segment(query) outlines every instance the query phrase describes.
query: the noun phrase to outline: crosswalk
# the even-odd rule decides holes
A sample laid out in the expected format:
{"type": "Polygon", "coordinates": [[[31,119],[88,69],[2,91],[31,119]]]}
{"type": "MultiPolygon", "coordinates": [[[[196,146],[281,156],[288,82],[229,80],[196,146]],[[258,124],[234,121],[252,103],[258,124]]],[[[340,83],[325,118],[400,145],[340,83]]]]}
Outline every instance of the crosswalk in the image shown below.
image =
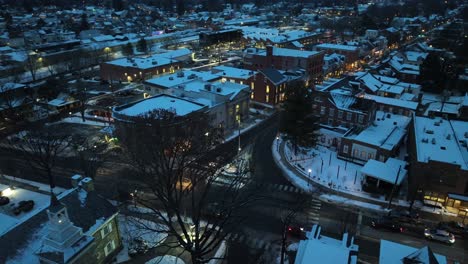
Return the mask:
{"type": "Polygon", "coordinates": [[[305,212],[307,226],[311,226],[310,227],[315,224],[319,224],[320,216],[320,211],[322,204],[323,203],[319,200],[315,198],[312,198],[310,201],[309,205],[305,212]]]}

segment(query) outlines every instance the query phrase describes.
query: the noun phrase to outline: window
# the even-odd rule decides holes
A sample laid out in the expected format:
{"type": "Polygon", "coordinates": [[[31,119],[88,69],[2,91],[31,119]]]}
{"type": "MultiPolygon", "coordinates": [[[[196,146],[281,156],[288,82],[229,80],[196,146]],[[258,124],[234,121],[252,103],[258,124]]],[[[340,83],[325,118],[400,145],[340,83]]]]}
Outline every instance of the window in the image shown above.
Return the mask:
{"type": "Polygon", "coordinates": [[[251,82],[251,89],[254,90],[254,82],[251,82]]]}
{"type": "Polygon", "coordinates": [[[320,114],[323,115],[325,114],[326,108],[327,107],[321,106],[320,114]]]}
{"type": "Polygon", "coordinates": [[[270,92],[270,88],[268,84],[266,87],[266,93],[269,93],[270,92]]]}
{"type": "Polygon", "coordinates": [[[350,121],[352,117],[352,113],[349,113],[348,111],[347,116],[348,117],[346,117],[348,121],[350,121]]]}
{"type": "Polygon", "coordinates": [[[359,123],[363,123],[364,116],[363,115],[359,115],[358,120],[359,123]]]}
{"type": "Polygon", "coordinates": [[[366,155],[366,152],[365,151],[361,151],[361,158],[364,159],[365,159],[366,155]]]}
{"type": "Polygon", "coordinates": [[[338,118],[342,118],[343,116],[343,111],[339,110],[338,113],[338,118]]]}
{"type": "Polygon", "coordinates": [[[343,153],[347,154],[348,152],[348,145],[344,145],[343,148],[343,153]]]}
{"type": "Polygon", "coordinates": [[[254,99],[254,92],[252,91],[250,98],[253,99],[254,99]]]}
{"type": "Polygon", "coordinates": [[[243,83],[243,81],[240,81],[241,86],[243,83]]]}
{"type": "Polygon", "coordinates": [[[103,238],[109,234],[111,231],[112,233],[112,222],[111,222],[103,228],[101,230],[101,238],[103,238]]]}
{"type": "Polygon", "coordinates": [[[107,256],[114,251],[116,247],[115,244],[114,240],[112,240],[108,243],[107,243],[104,249],[105,256],[107,256]]]}
{"type": "Polygon", "coordinates": [[[329,116],[332,117],[334,116],[334,113],[335,109],[334,108],[330,108],[329,111],[329,116]]]}
{"type": "Polygon", "coordinates": [[[374,158],[372,153],[368,153],[368,159],[373,159],[374,158]]]}
{"type": "Polygon", "coordinates": [[[266,101],[268,104],[269,100],[269,95],[266,95],[266,101]]]}
{"type": "Polygon", "coordinates": [[[354,157],[358,157],[359,153],[359,150],[355,149],[353,155],[354,157]]]}

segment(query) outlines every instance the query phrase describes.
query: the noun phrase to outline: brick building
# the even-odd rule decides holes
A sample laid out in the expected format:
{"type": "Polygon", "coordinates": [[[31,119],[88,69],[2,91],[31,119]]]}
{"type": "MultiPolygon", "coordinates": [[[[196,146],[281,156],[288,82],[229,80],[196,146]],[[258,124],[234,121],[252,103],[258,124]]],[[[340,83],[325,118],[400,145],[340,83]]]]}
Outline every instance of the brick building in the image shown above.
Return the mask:
{"type": "Polygon", "coordinates": [[[464,121],[447,120],[439,117],[432,118],[422,117],[415,117],[413,123],[410,127],[409,140],[410,166],[410,173],[411,177],[409,183],[411,190],[421,190],[424,195],[424,198],[440,202],[452,207],[463,207],[468,209],[468,203],[463,204],[462,199],[451,199],[450,196],[463,196],[468,200],[468,152],[467,148],[468,136],[468,123],[464,121]]]}
{"type": "Polygon", "coordinates": [[[301,69],[305,71],[306,80],[314,82],[321,80],[323,76],[323,59],[324,53],[322,52],[297,50],[291,49],[279,48],[271,46],[267,46],[266,49],[261,50],[254,48],[249,48],[244,51],[244,64],[245,68],[253,70],[259,70],[267,68],[273,68],[286,71],[301,69]]]}
{"type": "Polygon", "coordinates": [[[331,54],[335,53],[337,54],[344,55],[345,57],[345,68],[347,69],[351,69],[357,66],[357,63],[359,59],[359,47],[339,44],[324,43],[322,44],[316,45],[314,48],[318,51],[322,51],[326,54],[331,54]]]}

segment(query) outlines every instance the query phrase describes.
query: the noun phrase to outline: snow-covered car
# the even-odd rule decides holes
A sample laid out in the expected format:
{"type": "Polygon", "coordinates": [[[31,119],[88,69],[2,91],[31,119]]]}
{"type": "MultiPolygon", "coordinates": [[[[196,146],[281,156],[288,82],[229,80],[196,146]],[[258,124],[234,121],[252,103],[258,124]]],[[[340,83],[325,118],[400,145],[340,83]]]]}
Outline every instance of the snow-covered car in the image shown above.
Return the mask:
{"type": "Polygon", "coordinates": [[[432,229],[426,228],[424,231],[424,236],[428,239],[437,241],[445,243],[450,244],[450,245],[455,243],[455,239],[454,235],[445,230],[439,229],[432,229]]]}
{"type": "Polygon", "coordinates": [[[419,216],[419,214],[413,211],[401,210],[391,210],[388,215],[390,218],[399,222],[410,223],[414,223],[416,224],[421,222],[419,216]]]}
{"type": "Polygon", "coordinates": [[[22,212],[28,212],[32,210],[35,204],[33,200],[29,200],[25,201],[20,201],[18,205],[13,209],[13,213],[16,215],[18,215],[22,212]]]}
{"type": "Polygon", "coordinates": [[[468,237],[468,227],[463,224],[463,223],[452,221],[448,222],[439,222],[437,226],[437,228],[448,231],[456,236],[463,237],[468,237]]]}

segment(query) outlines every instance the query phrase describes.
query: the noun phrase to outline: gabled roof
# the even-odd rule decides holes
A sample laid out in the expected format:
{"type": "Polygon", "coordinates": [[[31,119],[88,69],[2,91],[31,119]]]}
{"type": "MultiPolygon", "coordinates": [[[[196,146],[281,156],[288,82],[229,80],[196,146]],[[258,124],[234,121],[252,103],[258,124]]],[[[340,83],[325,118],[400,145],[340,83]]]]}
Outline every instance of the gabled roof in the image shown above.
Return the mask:
{"type": "Polygon", "coordinates": [[[435,257],[435,256],[431,249],[427,246],[424,247],[403,258],[403,264],[439,264],[439,263],[435,257]]]}
{"type": "Polygon", "coordinates": [[[262,73],[263,73],[263,75],[273,83],[276,85],[286,81],[287,79],[281,72],[273,68],[266,68],[259,71],[262,73]]]}

